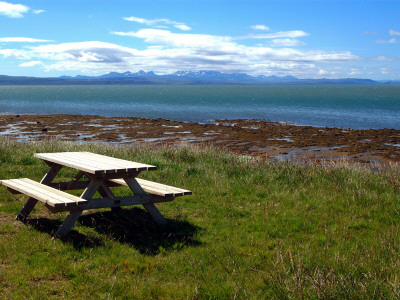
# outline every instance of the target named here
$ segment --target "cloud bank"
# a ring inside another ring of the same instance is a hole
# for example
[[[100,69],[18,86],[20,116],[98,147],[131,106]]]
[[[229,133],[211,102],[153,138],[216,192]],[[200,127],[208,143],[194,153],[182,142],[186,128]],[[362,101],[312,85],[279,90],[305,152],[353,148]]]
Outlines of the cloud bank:
[[[179,70],[212,70],[229,73],[236,72],[244,72],[252,75],[291,74],[297,76],[314,76],[325,74],[323,65],[333,64],[343,62],[356,61],[358,57],[347,51],[302,50],[288,47],[300,46],[305,44],[293,38],[309,35],[302,31],[290,31],[256,35],[250,35],[246,37],[246,44],[241,42],[245,38],[204,34],[178,33],[164,29],[146,28],[135,31],[125,32],[112,31],[113,35],[141,41],[148,46],[144,49],[139,49],[98,41],[90,41],[71,43],[57,43],[35,46],[26,46],[20,49],[0,49],[0,55],[10,58],[24,60],[18,66],[25,67],[40,67],[47,71],[79,71],[83,73],[102,73],[114,71],[133,71],[137,70],[154,71],[160,74],[172,73]],[[5,42],[25,42],[30,43],[44,41],[30,38],[0,38]],[[268,41],[267,45],[247,43],[250,39],[256,42],[263,40]],[[144,24],[150,20],[143,20]]]

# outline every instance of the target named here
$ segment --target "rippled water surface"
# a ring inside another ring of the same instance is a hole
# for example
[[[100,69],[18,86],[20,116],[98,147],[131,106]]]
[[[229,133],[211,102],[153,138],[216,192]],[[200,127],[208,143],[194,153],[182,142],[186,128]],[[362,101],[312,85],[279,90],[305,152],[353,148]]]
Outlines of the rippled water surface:
[[[50,114],[56,113],[102,115],[106,116],[157,117],[184,121],[207,122],[213,119],[231,119],[235,118],[262,119],[270,121],[291,122],[301,125],[324,126],[350,128],[391,128],[400,129],[400,85],[342,86],[249,86],[191,85],[187,86],[177,85],[122,85],[100,86],[0,86],[0,113],[22,114],[27,113]]]

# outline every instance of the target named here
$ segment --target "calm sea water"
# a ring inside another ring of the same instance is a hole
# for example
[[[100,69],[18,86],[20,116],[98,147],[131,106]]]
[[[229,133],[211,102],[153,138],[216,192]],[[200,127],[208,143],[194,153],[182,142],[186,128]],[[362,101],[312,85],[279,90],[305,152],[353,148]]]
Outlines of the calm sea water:
[[[185,121],[207,122],[213,119],[226,119],[241,118],[262,119],[270,121],[291,122],[301,125],[328,126],[347,128],[391,128],[400,129],[400,86],[379,85],[375,86],[217,86],[133,85],[115,85],[111,86],[0,86],[0,113],[22,114],[26,113],[51,114],[56,113],[102,115],[107,116],[157,117]]]

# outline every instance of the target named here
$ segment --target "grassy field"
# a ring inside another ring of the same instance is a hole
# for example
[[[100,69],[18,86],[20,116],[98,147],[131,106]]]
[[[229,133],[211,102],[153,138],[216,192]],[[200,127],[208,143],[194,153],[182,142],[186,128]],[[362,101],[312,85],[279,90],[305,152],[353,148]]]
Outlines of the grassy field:
[[[26,196],[10,194],[4,187],[0,187],[0,298],[13,299],[21,298],[118,299],[215,299],[318,298],[400,298],[400,180],[399,167],[366,169],[341,163],[334,164],[309,163],[304,165],[257,160],[228,154],[217,150],[193,148],[122,148],[99,145],[53,142],[32,143],[18,143],[0,140],[0,179],[26,177],[39,181],[48,168],[41,160],[33,158],[34,152],[89,151],[158,166],[158,170],[144,173],[140,177],[192,190],[194,195],[177,198],[174,202],[157,205],[170,224],[160,227],[155,225],[142,207],[127,207],[121,212],[106,210],[91,211],[83,215],[65,240],[50,238],[65,217],[63,214],[51,214],[40,202],[25,225],[14,218],[26,200]],[[72,170],[66,169],[61,172],[60,181],[75,175]],[[122,194],[127,191],[123,189],[114,192]]]

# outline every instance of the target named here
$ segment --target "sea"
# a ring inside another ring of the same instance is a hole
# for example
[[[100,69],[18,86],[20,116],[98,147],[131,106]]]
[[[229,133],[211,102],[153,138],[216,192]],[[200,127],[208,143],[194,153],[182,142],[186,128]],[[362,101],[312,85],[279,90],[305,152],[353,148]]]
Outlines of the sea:
[[[254,119],[303,125],[360,129],[374,129],[387,128],[400,129],[400,85],[230,85],[75,85],[63,85],[61,86],[0,86],[0,114],[73,114],[121,117],[143,117],[207,123],[217,119]]]

